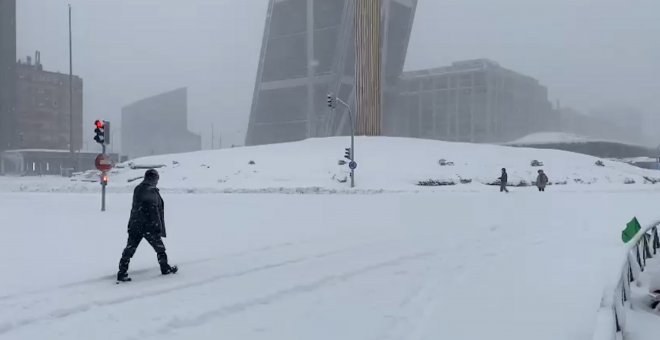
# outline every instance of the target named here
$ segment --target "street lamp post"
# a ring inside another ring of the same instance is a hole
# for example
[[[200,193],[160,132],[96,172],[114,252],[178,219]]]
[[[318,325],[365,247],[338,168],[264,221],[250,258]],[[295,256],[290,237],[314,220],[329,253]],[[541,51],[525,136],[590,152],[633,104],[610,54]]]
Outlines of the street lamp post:
[[[68,8],[69,48],[69,154],[71,162],[71,167],[75,169],[76,167],[74,157],[74,149],[73,116],[73,61],[72,38],[72,20],[71,16],[72,8],[69,3]]]

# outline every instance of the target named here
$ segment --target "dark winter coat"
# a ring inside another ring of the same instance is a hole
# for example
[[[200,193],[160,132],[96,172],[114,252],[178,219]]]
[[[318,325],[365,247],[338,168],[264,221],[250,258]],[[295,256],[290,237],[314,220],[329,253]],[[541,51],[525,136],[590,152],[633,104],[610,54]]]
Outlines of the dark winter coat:
[[[145,180],[136,187],[134,191],[132,207],[128,227],[128,233],[148,233],[157,234],[162,237],[166,237],[166,232],[164,218],[164,203],[155,184]]]
[[[536,183],[537,187],[541,188],[545,188],[549,181],[547,175],[544,173],[540,173],[537,177]]]
[[[501,177],[497,178],[500,180],[501,184],[506,184],[508,181],[508,174],[506,172],[502,172]]]

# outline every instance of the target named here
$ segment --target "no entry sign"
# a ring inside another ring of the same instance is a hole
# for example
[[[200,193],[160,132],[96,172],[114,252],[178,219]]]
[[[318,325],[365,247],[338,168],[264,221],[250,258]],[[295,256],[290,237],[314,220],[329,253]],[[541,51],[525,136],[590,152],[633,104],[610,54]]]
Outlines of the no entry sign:
[[[113,165],[111,158],[106,154],[98,154],[95,160],[95,165],[97,169],[103,172],[106,172],[112,169]]]

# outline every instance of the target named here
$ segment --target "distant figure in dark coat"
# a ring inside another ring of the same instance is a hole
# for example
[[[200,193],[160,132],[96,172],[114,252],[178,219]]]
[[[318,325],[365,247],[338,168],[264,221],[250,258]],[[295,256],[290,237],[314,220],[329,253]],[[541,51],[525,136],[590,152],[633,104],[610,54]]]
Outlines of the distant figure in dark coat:
[[[150,169],[145,172],[144,180],[134,190],[132,207],[128,227],[128,240],[119,263],[119,271],[117,275],[117,281],[129,281],[131,280],[127,273],[130,261],[134,254],[139,244],[143,238],[152,246],[156,253],[161,272],[164,275],[177,272],[178,268],[169,266],[165,247],[161,237],[166,237],[166,233],[164,217],[164,203],[157,187],[159,176],[158,172],[154,169]]]
[[[500,177],[498,178],[500,181],[500,192],[509,192],[506,186],[507,186],[508,179],[508,175],[505,168],[502,168],[502,172]]]
[[[549,181],[547,176],[544,172],[543,170],[538,170],[538,175],[536,180],[536,184],[539,190],[539,191],[544,192],[545,190],[545,188]]]

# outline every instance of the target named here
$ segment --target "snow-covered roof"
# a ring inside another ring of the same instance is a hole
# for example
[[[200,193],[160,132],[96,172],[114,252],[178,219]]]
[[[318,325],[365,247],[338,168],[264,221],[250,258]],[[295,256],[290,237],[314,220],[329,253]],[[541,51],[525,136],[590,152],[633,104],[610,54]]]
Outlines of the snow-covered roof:
[[[645,157],[633,157],[631,158],[627,158],[621,159],[625,162],[629,162],[633,163],[640,162],[657,162],[658,160],[658,158]]]
[[[587,137],[569,133],[559,132],[540,132],[538,133],[534,133],[513,141],[504,144],[507,145],[527,145],[550,144],[571,144],[578,143],[601,142],[613,143],[629,145],[633,145],[635,144],[615,140],[601,139]]]
[[[11,150],[7,150],[3,152],[14,152],[18,153],[23,152],[42,152],[61,153],[68,153],[71,151],[69,150],[49,149],[15,149]]]

